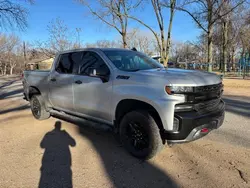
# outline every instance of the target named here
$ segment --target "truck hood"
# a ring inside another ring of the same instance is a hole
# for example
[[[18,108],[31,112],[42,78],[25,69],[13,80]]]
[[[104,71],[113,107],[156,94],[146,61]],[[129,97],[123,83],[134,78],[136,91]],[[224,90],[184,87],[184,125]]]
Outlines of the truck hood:
[[[162,77],[175,86],[198,86],[211,85],[221,83],[221,79],[220,76],[219,76],[214,73],[204,72],[205,71],[190,70],[171,68],[167,69],[158,69],[142,70],[137,72],[138,74],[142,74],[146,76],[153,76]]]

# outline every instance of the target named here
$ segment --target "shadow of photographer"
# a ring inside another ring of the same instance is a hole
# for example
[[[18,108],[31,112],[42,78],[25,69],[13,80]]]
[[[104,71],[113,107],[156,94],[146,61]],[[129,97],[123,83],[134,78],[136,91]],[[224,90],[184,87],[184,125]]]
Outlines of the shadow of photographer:
[[[72,175],[71,166],[72,160],[69,146],[75,147],[76,143],[75,141],[65,130],[61,130],[61,122],[57,121],[55,124],[55,128],[51,131],[45,134],[40,144],[40,147],[45,149],[42,160],[42,165],[40,171],[41,171],[41,175],[39,183],[39,188],[65,187],[69,188],[72,187]]]

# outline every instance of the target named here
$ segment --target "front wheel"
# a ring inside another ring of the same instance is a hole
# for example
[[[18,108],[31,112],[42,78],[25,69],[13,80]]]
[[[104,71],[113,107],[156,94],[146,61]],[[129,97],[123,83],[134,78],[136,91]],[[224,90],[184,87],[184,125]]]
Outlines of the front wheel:
[[[50,117],[50,113],[47,111],[46,110],[43,99],[41,95],[33,95],[31,98],[30,102],[31,108],[32,113],[35,118],[39,120],[49,119],[48,118]]]
[[[151,158],[155,156],[162,148],[163,147],[163,143],[162,139],[160,135],[160,131],[154,119],[148,112],[144,111],[133,111],[128,113],[127,113],[123,118],[120,124],[120,131],[119,129],[120,137],[121,141],[124,147],[134,156],[138,158],[146,160]]]

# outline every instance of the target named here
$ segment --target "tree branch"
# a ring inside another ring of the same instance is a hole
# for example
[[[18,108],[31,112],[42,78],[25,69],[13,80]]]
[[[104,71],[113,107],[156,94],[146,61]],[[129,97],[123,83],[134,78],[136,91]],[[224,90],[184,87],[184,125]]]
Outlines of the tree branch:
[[[185,12],[190,15],[193,19],[198,25],[199,27],[207,33],[208,33],[208,31],[200,22],[191,12],[185,9],[180,7],[177,7],[174,9]]]
[[[106,20],[100,15],[95,12],[89,5],[86,5],[89,9],[92,14],[96,16],[102,21],[111,27],[115,28],[121,35],[121,30],[115,25],[111,23]]]
[[[160,41],[156,32],[148,25],[139,19],[135,17],[128,15],[125,16],[136,21],[142,25],[150,30],[153,34],[156,39],[157,43],[157,44],[160,50],[162,48],[160,42]]]
[[[0,23],[0,27],[6,28],[7,27],[14,28],[12,27],[17,27],[21,30],[24,30],[27,26],[27,12],[25,8],[16,3],[13,3],[8,0],[1,0],[0,3],[0,16],[1,20]]]
[[[212,21],[212,25],[213,24],[218,20],[222,18],[231,12],[233,12],[237,7],[241,5],[245,2],[247,1],[245,0],[243,0],[241,1],[229,10],[223,14],[222,15],[218,15],[218,17],[214,18],[214,20]]]
[[[161,31],[162,29],[163,31],[163,24],[161,18],[160,20],[159,9],[158,4],[158,0],[151,0],[151,2],[153,6],[156,17]]]

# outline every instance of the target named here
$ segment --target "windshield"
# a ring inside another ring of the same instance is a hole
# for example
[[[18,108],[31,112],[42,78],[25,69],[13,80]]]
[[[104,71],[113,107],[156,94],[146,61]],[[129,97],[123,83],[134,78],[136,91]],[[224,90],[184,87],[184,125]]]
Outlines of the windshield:
[[[163,65],[162,65],[155,60],[141,53],[134,51],[117,51],[113,50],[115,51],[104,51],[104,52],[106,55],[112,62],[117,68],[123,71],[134,71],[152,69],[159,68],[163,68]]]

